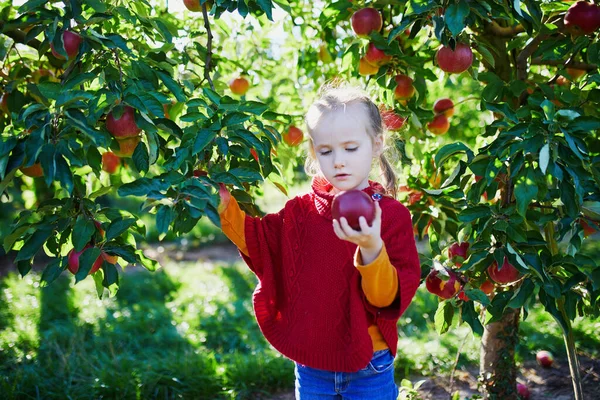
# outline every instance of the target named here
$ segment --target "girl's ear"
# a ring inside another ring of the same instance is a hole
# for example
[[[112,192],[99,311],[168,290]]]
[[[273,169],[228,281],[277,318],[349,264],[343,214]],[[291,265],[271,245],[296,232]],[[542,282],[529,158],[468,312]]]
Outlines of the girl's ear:
[[[384,142],[383,135],[382,134],[375,136],[375,137],[373,141],[373,155],[374,157],[378,157],[383,153],[384,147]]]

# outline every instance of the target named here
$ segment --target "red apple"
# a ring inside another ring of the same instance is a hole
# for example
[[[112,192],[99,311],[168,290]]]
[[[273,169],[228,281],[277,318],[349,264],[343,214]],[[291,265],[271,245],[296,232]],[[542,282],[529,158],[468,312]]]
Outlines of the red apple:
[[[470,301],[470,299],[466,294],[465,292],[461,290],[458,295],[458,298],[463,301]]]
[[[27,167],[21,167],[19,168],[22,173],[27,176],[32,177],[42,177],[43,175],[43,171],[40,163],[36,163],[31,166]]]
[[[282,138],[285,143],[290,146],[297,146],[302,143],[303,137],[303,131],[298,128],[292,125],[293,126],[290,126],[287,132],[283,133]]]
[[[200,0],[183,0],[183,2],[187,9],[191,11],[197,12],[201,12],[202,10],[202,5],[200,4]],[[208,11],[209,10],[213,7],[212,1],[211,0],[205,2]]]
[[[79,47],[82,41],[81,37],[76,33],[67,30],[62,33],[62,40],[64,45],[64,49],[67,55],[67,59],[72,59],[76,57],[79,51]],[[63,59],[66,58],[55,50],[53,43],[50,43],[51,51],[54,56],[59,59]]]
[[[580,225],[582,228],[584,233],[584,237],[588,238],[587,237],[595,233],[600,230],[600,226],[599,224],[595,222],[590,220],[589,222],[583,219],[579,220]]]
[[[484,292],[487,295],[491,294],[494,290],[495,286],[494,283],[489,280],[485,280],[480,287],[480,290]]]
[[[449,130],[450,124],[448,118],[443,114],[436,114],[431,122],[427,123],[427,127],[429,131],[436,135],[440,135],[444,134]]]
[[[376,74],[379,70],[379,67],[373,65],[366,61],[365,57],[361,57],[359,61],[358,71],[361,76],[367,76]]]
[[[575,35],[591,34],[600,28],[600,9],[597,5],[583,1],[579,1],[572,5],[567,11],[564,18],[564,24],[566,29],[571,33]]]
[[[456,274],[452,271],[446,268],[444,268],[449,276],[448,280],[444,280],[440,278],[440,271],[435,268],[431,270],[426,279],[426,287],[429,292],[438,296],[443,299],[450,299],[458,294],[462,287],[462,283]]]
[[[108,151],[109,152],[105,152],[102,156],[102,169],[110,174],[111,174],[115,173],[120,165],[120,158],[112,152]]]
[[[257,162],[259,162],[259,158],[257,153],[255,149],[250,149],[250,152],[252,156],[256,161]]]
[[[541,350],[536,353],[536,360],[539,365],[545,368],[550,368],[552,365],[554,361],[554,357],[553,356],[550,352],[545,350]]]
[[[116,141],[119,143],[119,151],[115,152],[116,155],[120,157],[131,157],[134,151],[138,144],[141,140],[141,136],[135,136],[131,137],[127,137]]]
[[[391,60],[391,56],[386,55],[384,51],[377,48],[374,43],[369,43],[364,59],[369,63],[374,66],[379,66],[383,65],[387,63]]]
[[[413,205],[422,199],[423,195],[423,192],[418,190],[414,190],[409,193],[408,201],[409,205]]]
[[[528,400],[530,397],[530,393],[528,388],[526,385],[519,383],[517,383],[517,392],[520,399],[524,400]]]
[[[397,100],[407,100],[413,97],[415,93],[415,88],[413,84],[413,80],[409,77],[405,75],[401,74],[395,76],[395,80],[397,85],[394,91],[394,95]]]
[[[392,110],[385,110],[381,112],[381,116],[382,122],[385,128],[390,131],[397,131],[401,129],[405,122],[407,118],[403,118]]]
[[[249,89],[250,85],[248,80],[244,77],[239,77],[231,80],[229,83],[230,90],[235,94],[241,96],[245,95],[246,93]]]
[[[453,101],[447,98],[442,98],[444,99],[438,99],[434,104],[433,109],[436,114],[443,114],[447,116],[448,118],[453,116],[454,114],[454,106]]]
[[[102,238],[104,238],[105,231],[104,230],[102,227],[102,224],[98,221],[94,221],[95,227],[96,225],[97,230]]]
[[[135,110],[129,106],[124,106],[122,114],[119,118],[115,118],[113,109],[106,118],[106,128],[115,138],[123,138],[136,136],[142,131],[137,125],[135,121]]]
[[[444,71],[450,73],[460,73],[467,70],[472,65],[473,55],[471,48],[467,44],[459,43],[454,50],[447,46],[443,46],[436,52],[436,60],[439,67]]]
[[[373,8],[364,8],[357,11],[352,15],[351,19],[351,23],[353,31],[360,37],[367,37],[371,32],[375,31],[377,32],[381,30],[383,22],[379,11]]]
[[[496,260],[488,267],[488,273],[490,277],[494,282],[502,284],[507,284],[512,283],[516,281],[520,278],[521,274],[513,265],[509,263],[508,259],[505,255],[503,263],[502,268],[499,269]]]
[[[351,228],[357,231],[361,231],[359,220],[361,216],[365,217],[367,223],[370,225],[374,221],[376,211],[374,203],[370,196],[364,192],[359,190],[349,190],[338,194],[334,197],[331,208],[332,217],[339,221],[341,217],[345,217]]]
[[[92,247],[88,245],[85,247],[80,252],[76,252],[73,248],[68,254],[68,267],[69,271],[75,275],[79,269],[79,259],[82,253],[87,249]],[[92,274],[96,272],[100,268],[102,264],[103,258],[99,256],[94,263],[88,274]]]
[[[8,103],[8,93],[2,93],[2,95],[0,97],[0,111],[4,112],[5,114],[9,114]]]
[[[469,242],[463,242],[461,243],[454,243],[449,247],[448,251],[448,255],[449,259],[455,263],[456,265],[461,266],[464,261],[468,258],[469,254],[469,246],[470,246]]]
[[[208,173],[206,171],[198,169],[197,169],[193,171],[193,176],[196,177],[204,176],[208,176]]]
[[[102,252],[101,255],[104,260],[111,264],[116,264],[118,260],[118,256],[109,254],[104,252]]]

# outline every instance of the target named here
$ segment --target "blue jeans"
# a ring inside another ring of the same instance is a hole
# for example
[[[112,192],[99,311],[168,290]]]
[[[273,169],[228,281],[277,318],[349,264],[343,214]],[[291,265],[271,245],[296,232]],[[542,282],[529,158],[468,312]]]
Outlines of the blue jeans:
[[[296,363],[295,372],[295,392],[297,400],[396,400],[398,396],[398,389],[394,381],[394,358],[389,349],[375,351],[372,360],[364,369],[351,373],[334,372],[307,367]]]

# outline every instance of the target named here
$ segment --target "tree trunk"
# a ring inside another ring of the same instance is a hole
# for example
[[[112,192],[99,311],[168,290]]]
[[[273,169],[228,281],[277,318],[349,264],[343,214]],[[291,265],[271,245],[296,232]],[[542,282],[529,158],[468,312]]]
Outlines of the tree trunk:
[[[515,348],[518,341],[518,328],[519,324],[520,310],[511,309],[507,309],[502,317],[499,321],[491,323],[485,326],[481,347],[480,358],[480,381],[486,398],[492,400],[517,400],[516,383],[516,379],[517,371],[514,358]]]

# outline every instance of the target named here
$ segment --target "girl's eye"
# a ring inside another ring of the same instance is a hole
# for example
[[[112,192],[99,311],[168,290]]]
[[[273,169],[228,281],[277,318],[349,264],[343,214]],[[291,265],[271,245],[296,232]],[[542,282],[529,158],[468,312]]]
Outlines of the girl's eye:
[[[359,147],[355,147],[353,148],[346,148],[347,151],[352,152],[357,150],[358,148]]]
[[[324,150],[326,151],[322,151],[321,150],[320,155],[324,156],[330,154],[331,152],[331,150]]]

